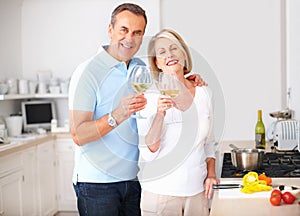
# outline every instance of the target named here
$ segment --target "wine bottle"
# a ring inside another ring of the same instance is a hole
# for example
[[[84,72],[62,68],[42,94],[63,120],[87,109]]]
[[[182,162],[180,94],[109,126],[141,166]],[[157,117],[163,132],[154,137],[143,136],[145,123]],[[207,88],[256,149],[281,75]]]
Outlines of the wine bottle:
[[[264,124],[262,120],[262,110],[258,110],[258,119],[255,128],[255,145],[256,149],[261,149],[265,150],[265,129]]]

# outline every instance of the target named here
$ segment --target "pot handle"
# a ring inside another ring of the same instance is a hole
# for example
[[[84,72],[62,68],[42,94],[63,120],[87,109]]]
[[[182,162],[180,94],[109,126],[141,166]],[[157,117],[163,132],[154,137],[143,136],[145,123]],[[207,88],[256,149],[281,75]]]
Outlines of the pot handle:
[[[233,144],[229,144],[230,147],[234,149],[238,149],[238,147],[237,147]]]

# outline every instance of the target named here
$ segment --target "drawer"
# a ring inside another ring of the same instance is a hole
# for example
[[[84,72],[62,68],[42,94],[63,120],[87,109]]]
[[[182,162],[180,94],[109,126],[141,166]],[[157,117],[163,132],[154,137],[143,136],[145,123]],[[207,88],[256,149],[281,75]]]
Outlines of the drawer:
[[[14,170],[22,168],[22,159],[21,152],[16,153],[10,154],[6,156],[2,156],[0,159],[0,175],[2,175],[4,173],[8,173],[14,171]]]
[[[75,145],[76,145],[73,141],[72,139],[57,139],[55,145],[56,148],[56,152],[68,152],[73,151],[71,152],[75,151]]]

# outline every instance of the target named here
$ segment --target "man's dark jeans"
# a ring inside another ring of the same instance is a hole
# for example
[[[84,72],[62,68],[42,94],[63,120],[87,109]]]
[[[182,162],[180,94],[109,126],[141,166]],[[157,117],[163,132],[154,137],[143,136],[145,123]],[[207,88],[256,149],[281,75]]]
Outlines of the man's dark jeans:
[[[77,197],[77,205],[80,216],[141,216],[140,206],[141,188],[140,183],[136,180],[132,181],[127,181],[112,183],[84,183],[78,182],[74,187]]]

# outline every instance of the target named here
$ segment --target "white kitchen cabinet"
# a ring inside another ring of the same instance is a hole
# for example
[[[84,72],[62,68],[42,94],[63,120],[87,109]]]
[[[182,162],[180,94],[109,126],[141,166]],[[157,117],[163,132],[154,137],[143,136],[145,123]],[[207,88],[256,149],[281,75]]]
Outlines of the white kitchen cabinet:
[[[54,141],[49,141],[44,143],[37,146],[37,179],[38,183],[37,184],[39,207],[39,215],[54,215],[57,210],[56,197],[56,183],[55,160],[55,156]]]
[[[71,138],[57,138],[56,141],[57,171],[57,184],[58,206],[58,211],[77,211],[76,196],[72,184],[72,176],[74,164],[74,149],[75,145]]]
[[[23,204],[22,203],[22,190],[23,176],[21,162],[21,154],[17,153],[0,158],[0,215],[7,215],[11,216],[18,215],[23,215],[22,208]]]
[[[34,141],[26,147],[19,146],[21,150],[11,151],[7,155],[2,153],[0,160],[0,215],[19,216],[38,216],[53,215],[59,211],[77,211],[77,206],[75,193],[72,184],[72,175],[74,163],[74,144],[69,136],[55,139],[51,138],[34,144]]]
[[[37,177],[36,166],[37,166],[36,159],[36,148],[34,147],[30,147],[32,148],[25,149],[22,153],[23,175],[24,173],[22,192],[23,192],[22,197],[23,195],[23,215],[29,215],[33,216],[38,215],[37,196],[37,190],[36,186],[37,184],[37,180],[36,175]]]
[[[15,216],[20,216],[25,214],[23,214],[22,205],[22,188],[23,174],[21,170],[19,170],[14,172],[0,178],[0,194],[1,198],[0,209],[0,215]]]

